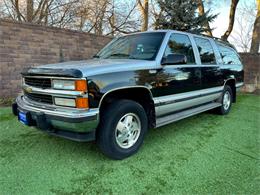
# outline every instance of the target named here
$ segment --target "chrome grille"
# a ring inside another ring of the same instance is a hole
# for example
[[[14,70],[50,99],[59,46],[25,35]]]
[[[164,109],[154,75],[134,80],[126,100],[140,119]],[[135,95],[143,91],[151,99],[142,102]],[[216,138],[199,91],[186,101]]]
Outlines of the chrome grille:
[[[31,100],[38,102],[49,104],[53,104],[53,100],[51,95],[40,94],[32,93],[24,92],[24,95]]]
[[[42,88],[44,89],[51,88],[51,79],[49,78],[39,78],[29,77],[25,77],[24,79],[24,83],[27,85],[34,87]]]

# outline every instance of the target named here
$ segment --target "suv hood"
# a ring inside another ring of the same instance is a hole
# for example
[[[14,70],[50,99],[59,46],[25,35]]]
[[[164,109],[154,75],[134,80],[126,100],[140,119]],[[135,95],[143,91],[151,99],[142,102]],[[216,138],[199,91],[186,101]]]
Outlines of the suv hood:
[[[154,61],[143,60],[125,59],[89,59],[91,60],[77,61],[72,61],[60,63],[51,64],[38,66],[30,69],[29,72],[34,73],[41,74],[41,72],[47,74],[46,70],[51,73],[52,69],[53,71],[57,69],[58,69],[65,72],[69,70],[74,70],[79,71],[81,72],[83,77],[109,73],[116,72],[127,71],[132,70],[151,69],[156,67],[156,62]]]

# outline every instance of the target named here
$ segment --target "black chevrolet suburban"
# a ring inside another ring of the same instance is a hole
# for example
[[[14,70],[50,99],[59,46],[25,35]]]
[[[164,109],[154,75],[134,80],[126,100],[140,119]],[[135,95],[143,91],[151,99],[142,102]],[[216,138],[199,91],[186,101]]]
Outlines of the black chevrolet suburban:
[[[170,30],[160,30],[148,32],[138,33],[120,37],[113,40],[91,59],[83,61],[74,61],[40,66],[26,69],[22,73],[22,84],[23,94],[18,96],[12,107],[14,113],[23,124],[36,127],[41,130],[50,134],[77,141],[87,141],[96,140],[97,144],[103,153],[112,159],[123,159],[137,152],[142,144],[148,129],[159,127],[184,118],[209,110],[213,109],[218,113],[224,115],[230,111],[232,103],[236,102],[236,92],[243,84],[243,66],[239,56],[233,46],[227,42],[205,36]]]

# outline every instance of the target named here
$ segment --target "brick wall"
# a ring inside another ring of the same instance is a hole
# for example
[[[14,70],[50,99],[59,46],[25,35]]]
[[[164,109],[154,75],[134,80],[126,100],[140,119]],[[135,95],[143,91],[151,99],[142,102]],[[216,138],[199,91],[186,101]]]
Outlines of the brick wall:
[[[260,54],[240,53],[244,66],[244,82],[245,84],[242,90],[246,92],[253,92],[260,89]]]
[[[21,78],[20,73],[23,68],[43,64],[53,63],[61,61],[76,60],[86,59],[92,56],[109,41],[112,39],[108,37],[98,36],[93,34],[61,29],[42,26],[23,23],[16,23],[4,20],[0,20],[0,98],[7,97],[15,97],[20,90],[20,84]],[[260,54],[254,54],[242,53],[240,54],[245,67],[245,86],[243,90],[248,92],[252,92],[256,89],[260,89],[259,75],[260,61]]]
[[[112,39],[108,37],[98,36],[93,34],[74,31],[29,24],[23,23],[16,23],[4,20],[0,20],[0,97],[15,97],[20,90],[20,84],[21,78],[20,73],[23,68],[33,66],[50,63],[54,63],[63,60],[65,61],[86,59],[92,56],[108,42]]]

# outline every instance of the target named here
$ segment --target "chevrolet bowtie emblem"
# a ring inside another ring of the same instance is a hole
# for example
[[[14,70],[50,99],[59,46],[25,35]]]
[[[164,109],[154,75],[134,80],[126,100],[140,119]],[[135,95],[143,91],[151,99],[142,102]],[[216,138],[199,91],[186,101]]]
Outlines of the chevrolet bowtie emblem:
[[[31,93],[32,92],[32,88],[30,87],[26,87],[25,90],[26,92]]]

